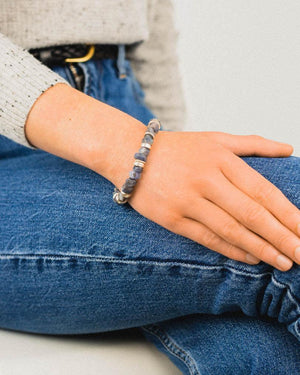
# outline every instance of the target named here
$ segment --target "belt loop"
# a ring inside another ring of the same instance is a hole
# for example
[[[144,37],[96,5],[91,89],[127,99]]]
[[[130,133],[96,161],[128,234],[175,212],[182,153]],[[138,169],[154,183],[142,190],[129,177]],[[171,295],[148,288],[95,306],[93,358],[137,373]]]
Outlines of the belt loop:
[[[119,44],[118,46],[118,50],[117,65],[119,73],[119,79],[125,79],[127,75],[126,74],[125,57],[126,59],[125,52],[125,45],[123,44]]]

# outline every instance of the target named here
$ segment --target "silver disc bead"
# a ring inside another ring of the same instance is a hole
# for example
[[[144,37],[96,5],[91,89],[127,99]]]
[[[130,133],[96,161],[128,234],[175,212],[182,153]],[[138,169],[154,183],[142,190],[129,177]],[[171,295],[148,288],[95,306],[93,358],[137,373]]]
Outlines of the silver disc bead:
[[[135,159],[134,166],[138,166],[144,168],[145,162],[138,159]]]
[[[143,134],[145,135],[143,136],[148,135],[152,136],[153,139],[155,135],[153,132],[147,131]]]
[[[150,145],[152,144],[146,143],[141,143],[141,147],[144,147],[149,149],[150,150],[152,146]]]
[[[127,201],[127,199],[123,197],[122,193],[115,187],[113,195],[113,198],[114,202],[118,203],[119,204],[125,204]]]
[[[120,193],[121,193],[124,198],[128,198],[132,195],[127,193],[126,193],[121,189]]]

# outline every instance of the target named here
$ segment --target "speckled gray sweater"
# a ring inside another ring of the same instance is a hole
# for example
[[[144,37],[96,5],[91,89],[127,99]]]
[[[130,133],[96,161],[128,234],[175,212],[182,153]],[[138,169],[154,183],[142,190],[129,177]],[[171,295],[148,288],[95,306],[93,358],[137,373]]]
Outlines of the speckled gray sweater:
[[[145,92],[145,101],[162,122],[166,130],[182,130],[185,124],[185,106],[181,83],[176,46],[178,33],[174,25],[174,12],[172,0],[17,0],[0,0],[0,133],[16,142],[33,149],[35,148],[28,143],[24,133],[24,126],[28,114],[36,99],[48,88],[59,82],[69,83],[60,76],[31,55],[27,49],[70,43],[130,43],[142,41],[128,56],[135,74]]]

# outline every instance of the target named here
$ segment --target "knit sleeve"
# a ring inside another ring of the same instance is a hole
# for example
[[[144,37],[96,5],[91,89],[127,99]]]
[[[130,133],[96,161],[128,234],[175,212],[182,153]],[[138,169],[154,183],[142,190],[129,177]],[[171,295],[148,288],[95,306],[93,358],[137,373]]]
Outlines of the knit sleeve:
[[[64,83],[70,85],[65,79],[43,64],[25,49],[15,44],[7,37],[0,33],[0,134],[5,136],[16,142],[32,149],[38,149],[30,144],[25,136],[24,127],[29,112],[34,103],[41,94],[49,88],[57,83]]]
[[[135,75],[141,86],[145,92],[145,102],[162,123],[164,130],[183,130],[186,120],[186,105],[182,85],[182,79],[180,71],[177,50],[178,31],[175,26],[174,21],[174,6],[171,0],[157,0],[148,2],[151,6],[148,11],[149,38],[142,42],[137,44],[129,51],[128,55]]]

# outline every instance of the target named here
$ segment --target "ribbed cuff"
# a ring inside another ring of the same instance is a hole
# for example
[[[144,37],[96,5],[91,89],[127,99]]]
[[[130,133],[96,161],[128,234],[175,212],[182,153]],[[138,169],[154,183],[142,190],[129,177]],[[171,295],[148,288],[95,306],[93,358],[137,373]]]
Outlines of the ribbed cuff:
[[[8,38],[0,33],[0,52],[1,56],[0,63],[0,133],[16,142],[32,149],[38,149],[30,144],[25,135],[24,127],[30,110],[35,102],[41,94],[51,87],[58,83],[64,83],[70,86],[72,85],[58,74],[42,63],[32,55],[25,49],[15,44]]]

